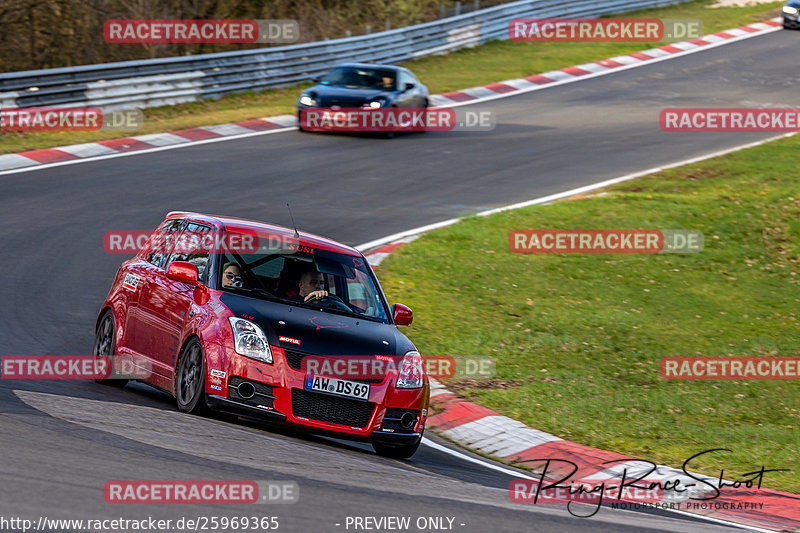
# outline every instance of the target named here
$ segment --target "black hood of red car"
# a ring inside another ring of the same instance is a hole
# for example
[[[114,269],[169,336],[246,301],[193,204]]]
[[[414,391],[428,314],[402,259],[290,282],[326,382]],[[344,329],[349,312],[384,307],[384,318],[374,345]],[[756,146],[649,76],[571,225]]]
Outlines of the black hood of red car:
[[[416,349],[409,339],[399,331],[394,325],[302,307],[230,293],[223,293],[219,300],[228,307],[235,316],[251,320],[262,328],[271,345],[312,354],[327,355],[404,355],[407,351]]]

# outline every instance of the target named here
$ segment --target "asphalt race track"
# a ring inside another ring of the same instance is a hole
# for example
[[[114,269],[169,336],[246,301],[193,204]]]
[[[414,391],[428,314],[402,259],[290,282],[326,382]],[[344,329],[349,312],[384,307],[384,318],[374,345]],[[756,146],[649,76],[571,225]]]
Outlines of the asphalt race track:
[[[797,105],[796,53],[800,32],[777,32],[630,70],[482,104],[496,113],[497,128],[492,132],[432,133],[387,139],[344,135],[280,133],[0,176],[0,224],[3,236],[0,295],[0,355],[87,354],[91,348],[96,312],[123,257],[103,252],[103,234],[110,230],[153,230],[169,210],[192,210],[289,224],[288,201],[300,228],[354,244],[456,216],[541,196],[767,138],[766,134],[661,133],[657,119],[663,107],[752,107]],[[678,515],[603,510],[590,520],[572,517],[563,505],[522,505],[509,503],[507,491],[510,476],[425,446],[409,462],[380,459],[365,445],[341,443],[269,427],[179,414],[168,396],[137,383],[120,390],[88,382],[0,380],[0,515],[28,518],[165,518],[267,514],[280,517],[280,531],[345,531],[345,516],[453,516],[456,531],[711,531],[728,529]],[[103,484],[113,479],[292,479],[300,485],[299,505],[249,506],[110,506],[103,501]]]

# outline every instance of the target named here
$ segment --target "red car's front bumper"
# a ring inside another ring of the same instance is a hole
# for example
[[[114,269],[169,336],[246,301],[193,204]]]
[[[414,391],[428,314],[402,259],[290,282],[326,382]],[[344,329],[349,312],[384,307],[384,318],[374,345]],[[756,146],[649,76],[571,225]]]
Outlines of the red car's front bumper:
[[[272,345],[273,364],[264,363],[234,353],[230,348],[219,345],[206,346],[206,390],[209,406],[215,409],[232,412],[257,418],[312,428],[316,432],[329,433],[348,438],[394,444],[412,444],[418,441],[424,429],[429,404],[429,386],[427,378],[423,387],[418,389],[399,389],[395,387],[395,375],[390,371],[381,383],[371,382],[368,401],[305,390],[306,373],[299,369],[299,363],[290,364],[284,349]],[[297,358],[299,352],[290,352],[293,359]]]

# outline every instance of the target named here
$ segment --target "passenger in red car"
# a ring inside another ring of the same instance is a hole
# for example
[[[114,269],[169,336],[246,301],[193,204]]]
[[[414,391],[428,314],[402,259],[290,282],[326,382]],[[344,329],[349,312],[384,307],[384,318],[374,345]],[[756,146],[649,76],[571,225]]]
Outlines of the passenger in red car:
[[[225,264],[223,269],[222,284],[222,288],[233,288],[242,287],[242,277],[240,268],[236,263],[230,262]]]

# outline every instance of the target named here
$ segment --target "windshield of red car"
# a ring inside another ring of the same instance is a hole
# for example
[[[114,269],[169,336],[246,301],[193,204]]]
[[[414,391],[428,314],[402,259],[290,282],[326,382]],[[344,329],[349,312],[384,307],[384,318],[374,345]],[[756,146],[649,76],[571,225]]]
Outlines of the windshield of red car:
[[[388,314],[385,303],[374,281],[366,261],[361,257],[302,246],[292,253],[222,254],[218,272],[218,281],[220,289],[257,298],[282,301],[303,307],[308,307],[336,314],[345,314],[388,323]]]

